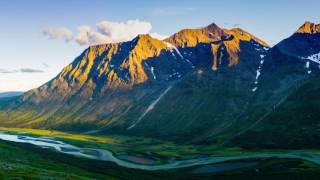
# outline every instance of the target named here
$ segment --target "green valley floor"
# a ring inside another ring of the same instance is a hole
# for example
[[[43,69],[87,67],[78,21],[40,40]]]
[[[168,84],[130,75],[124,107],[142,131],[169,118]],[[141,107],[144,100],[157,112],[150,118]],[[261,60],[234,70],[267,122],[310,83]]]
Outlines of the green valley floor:
[[[22,143],[16,143],[4,141],[0,141],[0,179],[99,179],[212,179],[278,179],[319,179],[320,175],[320,165],[307,161],[291,158],[254,158],[242,160],[236,160],[176,169],[151,171],[132,169],[121,167],[111,162],[96,160],[60,153],[50,149],[39,148],[33,145]],[[78,135],[52,131],[32,130],[23,130],[33,132],[33,136],[50,136],[62,139],[70,144],[104,148],[110,149],[113,146],[115,154],[119,157],[125,154],[131,154],[143,156],[152,159],[155,164],[161,163],[171,158],[171,161],[178,159],[191,158],[194,156],[205,156],[206,153],[213,153],[220,156],[245,153],[241,149],[217,150],[213,151],[208,149],[202,149],[205,153],[200,154],[199,149],[190,145],[185,145],[184,148],[179,149],[172,143],[153,140],[132,139],[115,137],[101,137]],[[154,143],[153,149],[147,149],[151,152],[143,154],[143,149],[152,143]],[[166,149],[168,150],[161,154],[160,151]],[[132,151],[129,151],[129,147],[125,147],[126,145],[131,147]],[[11,133],[14,133],[13,128]]]

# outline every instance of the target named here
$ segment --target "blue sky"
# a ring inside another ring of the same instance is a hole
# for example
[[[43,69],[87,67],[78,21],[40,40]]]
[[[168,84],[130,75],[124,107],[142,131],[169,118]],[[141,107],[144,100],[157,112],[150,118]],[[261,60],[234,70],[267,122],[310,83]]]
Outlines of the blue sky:
[[[125,23],[129,20],[138,20],[138,23],[145,22],[152,26],[151,31],[149,26],[146,27],[149,32],[164,35],[170,35],[184,28],[193,28],[205,26],[213,22],[222,27],[229,28],[236,26],[244,29],[273,45],[282,39],[291,35],[303,22],[307,20],[319,23],[319,14],[320,0],[301,1],[295,0],[270,0],[266,1],[248,0],[180,0],[155,0],[125,1],[119,0],[115,1],[101,0],[27,0],[2,0],[0,4],[0,51],[1,55],[0,66],[0,91],[10,91],[15,90],[24,91],[38,86],[51,79],[86,48],[87,44],[80,46],[75,40],[78,35],[78,27],[83,26],[90,27],[97,32],[97,24],[105,21],[119,23]],[[72,33],[74,39],[67,43],[62,39],[53,40],[43,35],[43,30],[47,28],[51,29],[58,28],[64,28]],[[35,72],[40,70],[44,72]]]

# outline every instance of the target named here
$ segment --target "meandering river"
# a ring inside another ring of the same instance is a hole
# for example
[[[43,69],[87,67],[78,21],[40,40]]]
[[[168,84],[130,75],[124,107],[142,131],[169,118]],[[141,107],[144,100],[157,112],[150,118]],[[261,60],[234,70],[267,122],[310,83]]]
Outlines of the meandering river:
[[[312,162],[320,165],[320,155],[305,151],[297,151],[282,153],[258,153],[250,155],[237,156],[217,157],[209,157],[186,160],[175,161],[163,164],[156,165],[150,164],[143,164],[135,163],[127,161],[120,159],[107,150],[100,149],[84,148],[80,148],[49,137],[31,137],[25,134],[9,134],[4,132],[0,132],[0,140],[15,142],[20,143],[27,143],[32,144],[38,146],[42,148],[49,148],[54,149],[59,152],[67,154],[100,160],[113,162],[120,166],[128,168],[147,170],[153,171],[154,170],[166,170],[170,169],[177,168],[189,167],[199,165],[204,165],[214,163],[218,163],[233,160],[238,160],[256,158],[291,158],[300,159]]]

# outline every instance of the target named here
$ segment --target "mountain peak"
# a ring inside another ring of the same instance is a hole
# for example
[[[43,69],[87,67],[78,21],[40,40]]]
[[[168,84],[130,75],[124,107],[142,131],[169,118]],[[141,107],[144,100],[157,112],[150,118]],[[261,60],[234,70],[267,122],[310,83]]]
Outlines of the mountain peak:
[[[201,30],[208,32],[207,33],[211,36],[224,36],[226,35],[224,31],[224,30],[214,23],[209,24],[207,27],[206,27]]]
[[[234,28],[230,29],[225,29],[223,30],[229,34],[232,34],[234,36],[238,39],[244,41],[249,41],[253,40],[257,42],[266,47],[270,47],[267,43],[253,35],[244,30],[240,28]]]
[[[148,34],[140,34],[136,36],[133,40],[133,41],[138,40],[143,40],[154,39]]]
[[[184,29],[164,40],[178,47],[194,47],[200,43],[207,43],[220,40],[222,36],[224,36],[227,34],[221,28],[214,23],[211,23],[211,24],[203,28],[193,29]]]
[[[166,48],[166,44],[162,41],[158,39],[152,37],[148,34],[141,34],[136,37],[136,38],[131,41],[134,43],[135,43],[135,49],[141,47],[142,47],[146,48],[150,50],[151,49],[159,51]]]
[[[317,24],[307,21],[296,31],[296,33],[300,33],[302,34],[306,33],[307,34],[315,34],[320,33],[320,24]]]
[[[222,29],[217,25],[214,23],[212,23],[210,24],[203,29],[205,29],[211,31],[222,31]]]

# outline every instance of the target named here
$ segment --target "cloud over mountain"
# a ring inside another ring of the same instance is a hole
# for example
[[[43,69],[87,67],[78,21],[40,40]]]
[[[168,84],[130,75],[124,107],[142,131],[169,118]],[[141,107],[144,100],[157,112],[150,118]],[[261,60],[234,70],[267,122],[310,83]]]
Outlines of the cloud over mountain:
[[[89,26],[81,26],[79,27],[78,28],[78,34],[76,38],[76,42],[80,45],[84,45],[99,44],[106,42],[110,41],[109,40],[108,38],[100,33],[95,31]]]
[[[140,34],[149,34],[155,38],[162,39],[168,37],[155,32],[151,32],[152,24],[149,22],[137,19],[135,20],[130,20],[123,22],[118,22],[105,20],[100,22],[96,24],[96,27],[92,27],[87,25],[79,26],[77,29],[77,34],[74,39],[76,43],[80,45],[91,45],[107,43],[114,43],[127,41],[131,40],[135,37]],[[64,28],[51,28],[43,30],[43,34],[54,40],[62,39],[68,42],[73,40],[73,36],[71,30]]]
[[[155,32],[154,33],[150,33],[149,35],[154,38],[161,40],[165,39],[169,37],[169,35],[165,35],[159,34]]]

